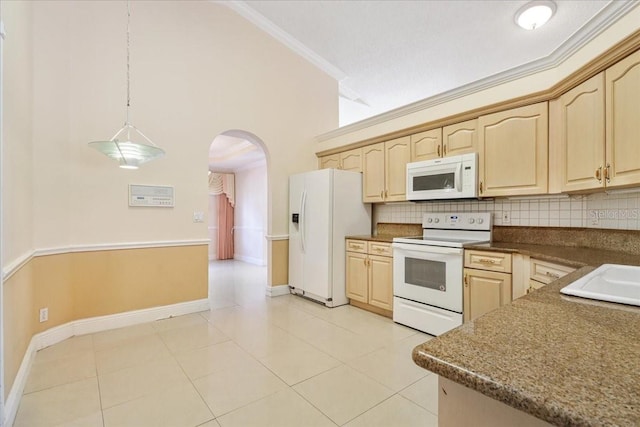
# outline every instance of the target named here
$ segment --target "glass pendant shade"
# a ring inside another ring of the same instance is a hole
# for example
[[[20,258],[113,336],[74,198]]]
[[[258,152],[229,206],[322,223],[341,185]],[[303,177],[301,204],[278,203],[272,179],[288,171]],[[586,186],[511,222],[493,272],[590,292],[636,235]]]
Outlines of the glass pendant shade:
[[[89,146],[94,148],[112,159],[118,161],[121,168],[128,169],[136,169],[141,165],[150,161],[164,156],[165,152],[154,144],[134,126],[127,122],[109,141],[98,141],[90,142]],[[132,133],[136,133],[149,143],[132,142]],[[124,134],[124,139],[118,139],[121,134]]]
[[[126,58],[127,84],[126,117],[126,121],[124,125],[110,140],[90,142],[88,145],[112,159],[117,160],[121,168],[128,169],[136,169],[141,165],[150,161],[164,156],[165,152],[157,146],[139,130],[129,122],[130,111],[130,2],[127,0],[127,54]],[[135,142],[133,136],[137,135],[135,139],[145,141],[143,142]]]

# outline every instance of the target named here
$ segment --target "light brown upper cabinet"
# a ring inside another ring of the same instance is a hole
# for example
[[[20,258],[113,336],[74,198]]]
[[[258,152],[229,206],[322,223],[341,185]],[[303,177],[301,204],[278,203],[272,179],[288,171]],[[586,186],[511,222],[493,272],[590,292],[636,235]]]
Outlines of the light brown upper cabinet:
[[[442,151],[442,128],[437,128],[415,134],[410,136],[411,154],[411,162],[423,161],[441,157]]]
[[[457,155],[475,152],[477,149],[477,119],[471,120],[415,134],[410,136],[411,148],[411,161],[413,162],[434,159],[451,155]]]
[[[358,172],[362,172],[362,148],[358,148],[327,156],[320,157],[320,169],[328,168],[332,168]]]
[[[363,202],[368,203],[396,201],[406,201],[406,165],[410,159],[410,136],[396,139],[363,147],[362,151],[363,167]]]
[[[319,161],[320,163],[319,169],[323,169],[330,168],[336,169],[340,169],[340,157],[341,153],[336,153],[336,154],[320,157]]]
[[[547,194],[548,182],[548,102],[543,102],[482,116],[478,120],[479,178],[479,193],[481,197]]]
[[[605,72],[606,114],[606,162],[603,173],[606,186],[624,186],[640,183],[640,50],[608,68]]]
[[[458,155],[476,152],[477,150],[477,119],[473,119],[464,122],[458,123],[444,127],[442,132],[443,146],[443,156],[447,156]]]
[[[550,173],[549,192],[553,193],[577,191],[603,187],[605,182],[603,169],[605,165],[605,76],[602,72],[569,91],[550,103]]]

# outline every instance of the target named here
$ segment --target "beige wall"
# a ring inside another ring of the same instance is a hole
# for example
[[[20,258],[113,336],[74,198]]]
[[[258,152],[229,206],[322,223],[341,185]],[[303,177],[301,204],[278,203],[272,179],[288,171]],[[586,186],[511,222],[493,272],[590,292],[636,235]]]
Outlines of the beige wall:
[[[313,136],[337,127],[337,83],[229,9],[215,2],[193,1],[132,2],[131,35],[132,122],[168,152],[165,158],[129,172],[87,146],[88,141],[110,138],[125,120],[125,53],[126,7],[124,1],[2,1],[2,17],[7,33],[4,61],[3,216],[4,269],[35,250],[137,242],[180,241],[207,238],[207,223],[192,223],[192,211],[207,211],[208,149],[216,135],[235,128],[249,132],[265,143],[269,173],[268,192],[268,234],[287,234],[288,175],[314,168]],[[76,253],[38,257],[30,261],[8,280],[4,289],[5,360],[6,388],[8,392],[32,334],[70,320],[202,298],[206,297],[207,249],[203,244],[191,255],[186,247]],[[131,183],[175,186],[176,207],[171,209],[128,208],[126,187]],[[286,255],[278,242],[275,283],[286,283]],[[50,309],[50,322],[38,324],[37,310],[45,305]],[[143,278],[137,271],[153,272]]]
[[[242,129],[259,137],[267,146],[270,178],[270,234],[287,233],[288,175],[315,167],[312,137],[337,126],[337,83],[227,8],[212,2],[191,1],[131,2],[131,34],[132,122],[167,151],[167,156],[136,171],[123,171],[113,162],[87,147],[87,142],[111,137],[125,118],[125,40],[126,10],[124,2],[70,2],[48,1],[34,3],[34,62],[45,65],[34,70],[35,98],[39,106],[34,115],[34,132],[44,137],[34,139],[34,151],[47,153],[38,157],[35,178],[39,196],[36,201],[36,247],[54,247],[66,242],[72,245],[207,238],[206,223],[192,223],[192,211],[207,211],[207,166],[209,145],[215,136],[230,129]],[[130,183],[175,185],[176,207],[172,209],[128,208],[126,187]]]
[[[1,168],[3,181],[3,225],[2,236],[3,258],[5,263],[10,262],[33,248],[33,187],[34,177],[33,166],[32,129],[31,117],[33,106],[33,63],[31,54],[32,48],[32,2],[2,2],[2,20],[5,25],[6,37],[3,47],[3,73],[4,85],[2,89],[3,103],[3,163]]]
[[[268,250],[271,256],[272,262],[269,266],[268,273],[268,282],[273,286],[284,285],[288,284],[288,254],[289,240],[273,240],[269,242]]]
[[[152,248],[71,253],[34,257],[5,282],[3,292],[4,305],[5,381],[5,396],[9,392],[32,336],[37,333],[76,320],[207,298],[208,283],[207,276],[207,245]],[[39,323],[39,308],[48,307],[49,321]]]

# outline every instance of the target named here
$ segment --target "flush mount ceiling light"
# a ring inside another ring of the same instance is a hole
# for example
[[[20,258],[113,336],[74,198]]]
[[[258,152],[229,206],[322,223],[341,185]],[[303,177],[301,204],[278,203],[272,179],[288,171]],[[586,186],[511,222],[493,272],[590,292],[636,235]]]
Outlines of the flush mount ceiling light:
[[[527,30],[533,30],[542,26],[552,17],[556,10],[556,5],[553,1],[547,0],[535,0],[526,4],[518,10],[515,16],[515,22],[521,27]]]
[[[136,169],[141,165],[154,159],[164,156],[165,152],[157,146],[139,130],[129,122],[130,112],[130,4],[127,0],[127,32],[126,36],[127,44],[127,89],[126,120],[124,125],[109,141],[98,141],[90,142],[89,146],[96,149],[110,158],[118,161],[121,168],[128,169]],[[137,139],[143,142],[135,142],[133,138]]]

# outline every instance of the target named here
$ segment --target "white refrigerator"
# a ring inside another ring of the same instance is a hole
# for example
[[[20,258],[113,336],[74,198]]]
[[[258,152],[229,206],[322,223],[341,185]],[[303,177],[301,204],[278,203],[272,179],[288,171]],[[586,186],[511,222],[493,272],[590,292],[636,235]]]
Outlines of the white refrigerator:
[[[345,235],[367,235],[371,233],[371,205],[362,203],[362,177],[360,173],[331,169],[323,169],[306,173],[293,175],[289,178],[289,285],[294,293],[310,298],[331,307],[347,304],[345,281]]]

